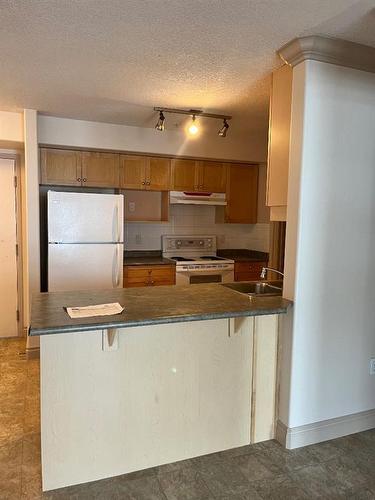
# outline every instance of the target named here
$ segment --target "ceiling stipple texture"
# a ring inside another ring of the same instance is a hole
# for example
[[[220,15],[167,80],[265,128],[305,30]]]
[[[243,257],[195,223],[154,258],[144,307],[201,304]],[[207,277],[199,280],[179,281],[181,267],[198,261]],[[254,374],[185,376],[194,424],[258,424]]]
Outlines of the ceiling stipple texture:
[[[276,56],[276,50],[294,37],[309,34],[332,35],[375,46],[375,0],[96,0],[0,0],[1,29],[0,34],[0,109],[13,110],[33,108],[50,115],[149,127],[154,125],[156,113],[151,108],[155,106],[202,108],[206,111],[234,114],[233,126],[247,131],[267,129],[268,114],[269,74],[282,63]],[[169,119],[169,128],[180,122],[177,116]]]

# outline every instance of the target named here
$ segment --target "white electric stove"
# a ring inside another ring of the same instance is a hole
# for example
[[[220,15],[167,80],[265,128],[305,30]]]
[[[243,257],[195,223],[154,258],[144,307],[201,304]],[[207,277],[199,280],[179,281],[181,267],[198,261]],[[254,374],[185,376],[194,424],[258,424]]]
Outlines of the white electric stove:
[[[162,238],[163,257],[171,259],[176,262],[176,284],[179,285],[217,282],[217,283],[234,281],[234,261],[226,258],[218,257],[216,254],[217,249],[216,244],[216,236],[186,236],[164,235]]]

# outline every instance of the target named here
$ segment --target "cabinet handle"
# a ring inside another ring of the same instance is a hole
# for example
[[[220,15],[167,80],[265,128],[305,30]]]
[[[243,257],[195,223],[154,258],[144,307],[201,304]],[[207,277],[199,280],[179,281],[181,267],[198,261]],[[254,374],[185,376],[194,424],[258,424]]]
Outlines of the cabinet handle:
[[[147,183],[144,181],[142,181],[142,185],[145,185]]]
[[[153,270],[148,270],[148,274],[151,275],[152,271]]]
[[[82,179],[84,183],[85,182],[87,181],[87,178],[84,178]]]
[[[148,181],[147,180],[146,185],[150,185],[150,181]]]
[[[81,182],[82,180],[79,176],[77,179],[78,182]]]
[[[153,285],[154,284],[154,280],[151,280],[150,284]]]

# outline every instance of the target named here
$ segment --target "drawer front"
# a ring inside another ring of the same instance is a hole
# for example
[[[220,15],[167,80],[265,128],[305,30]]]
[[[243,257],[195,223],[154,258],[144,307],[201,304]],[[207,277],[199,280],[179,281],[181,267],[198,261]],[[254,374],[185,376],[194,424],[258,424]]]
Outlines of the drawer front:
[[[140,279],[141,280],[132,279],[128,279],[124,278],[124,280],[123,287],[127,288],[128,287],[141,287],[154,286],[173,285],[175,284],[175,280],[170,279],[166,280]]]
[[[124,266],[124,287],[139,286],[137,287],[148,286],[171,285],[175,284],[175,267],[173,266]]]

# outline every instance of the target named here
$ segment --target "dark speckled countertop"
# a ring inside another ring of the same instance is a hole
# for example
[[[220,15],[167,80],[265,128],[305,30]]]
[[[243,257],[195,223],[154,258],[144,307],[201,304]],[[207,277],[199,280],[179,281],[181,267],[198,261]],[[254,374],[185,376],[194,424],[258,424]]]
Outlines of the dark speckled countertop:
[[[155,251],[125,251],[123,264],[132,266],[153,265],[175,265],[175,261],[169,259],[163,258],[160,249]]]
[[[198,285],[171,286],[101,290],[42,293],[33,296],[29,335],[34,336],[49,334],[76,332],[85,332],[108,328],[122,328],[146,325],[249,316],[265,315],[285,313],[291,302],[278,296],[270,297],[249,297],[218,284],[196,284]],[[81,319],[70,319],[64,308],[68,306],[82,306],[118,302],[125,308],[120,315],[96,317]]]
[[[268,262],[269,254],[265,252],[263,252],[247,249],[217,249],[217,255],[223,257],[229,258],[237,262]]]

